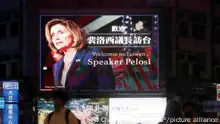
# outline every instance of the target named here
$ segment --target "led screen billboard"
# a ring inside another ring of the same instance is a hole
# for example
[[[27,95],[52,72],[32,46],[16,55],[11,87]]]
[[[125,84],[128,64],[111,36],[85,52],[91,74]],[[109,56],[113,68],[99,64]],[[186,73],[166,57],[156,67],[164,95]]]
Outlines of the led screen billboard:
[[[166,103],[166,98],[158,97],[154,98],[85,98],[71,99],[66,106],[72,111],[81,122],[83,124],[139,124],[156,124],[162,120],[164,115],[167,102]],[[41,97],[38,101],[38,124],[43,124],[43,122],[48,114],[54,110],[54,107],[52,99],[47,100]]]
[[[108,99],[102,98],[91,99],[89,98],[86,98],[82,99],[72,99],[68,102],[66,106],[74,113],[79,120],[81,120],[82,124],[101,124],[102,121],[108,119],[109,115],[108,111],[109,107]],[[45,118],[48,114],[54,110],[53,100],[46,100],[42,98],[38,100],[38,124],[43,124]]]
[[[41,79],[40,88],[42,89],[65,88],[72,91],[80,91],[84,90],[89,91],[105,90],[129,91],[152,90],[154,91],[159,89],[159,79],[158,75],[159,71],[158,61],[159,57],[158,55],[159,43],[159,15],[40,15],[40,22],[40,75]]]

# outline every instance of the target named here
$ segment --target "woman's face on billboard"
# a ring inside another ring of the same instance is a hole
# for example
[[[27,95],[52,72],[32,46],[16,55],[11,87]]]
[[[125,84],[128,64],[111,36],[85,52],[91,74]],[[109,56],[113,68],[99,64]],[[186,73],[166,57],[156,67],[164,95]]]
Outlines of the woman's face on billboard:
[[[70,31],[68,31],[66,27],[60,24],[55,24],[57,25],[52,26],[50,30],[52,41],[54,45],[58,50],[67,49],[73,46],[74,42],[74,38]]]

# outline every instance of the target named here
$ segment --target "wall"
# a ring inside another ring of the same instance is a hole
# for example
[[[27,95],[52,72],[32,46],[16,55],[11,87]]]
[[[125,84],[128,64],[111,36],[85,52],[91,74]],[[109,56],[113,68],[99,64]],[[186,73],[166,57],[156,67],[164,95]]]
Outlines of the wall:
[[[4,4],[2,0],[1,2],[2,2],[0,5],[0,11],[12,10],[13,9],[17,8],[20,4],[20,0],[6,0],[5,2],[4,0]]]
[[[19,38],[18,36],[16,37],[8,37],[1,40],[0,41],[1,44],[0,49],[1,52],[11,51],[15,51],[20,49],[20,45]]]
[[[211,7],[210,9],[211,5],[211,0],[178,0],[178,7],[181,8],[189,10],[203,12],[209,14],[211,13]]]

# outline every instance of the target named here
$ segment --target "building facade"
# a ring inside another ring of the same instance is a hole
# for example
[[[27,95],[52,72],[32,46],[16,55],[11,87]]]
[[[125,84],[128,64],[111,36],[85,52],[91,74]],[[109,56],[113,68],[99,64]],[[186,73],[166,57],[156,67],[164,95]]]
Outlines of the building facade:
[[[216,0],[214,0],[213,8],[212,10],[213,14],[212,18],[213,22],[213,27],[212,34],[213,40],[212,38],[213,42],[213,57],[214,55],[213,62],[213,69],[214,77],[213,75],[214,81],[219,82],[220,78],[219,76],[220,74],[220,62],[219,58],[220,54],[220,34],[219,36],[220,32],[220,2]]]
[[[1,39],[2,44],[0,48],[1,52],[1,63],[0,65],[3,70],[0,75],[3,78],[24,76],[33,77],[38,84],[39,72],[41,70],[38,65],[40,57],[39,54],[40,45],[39,47],[39,27],[34,24],[39,24],[39,17],[42,10],[48,10],[57,12],[64,7],[69,10],[96,9],[112,8],[114,5],[114,9],[132,9],[136,10],[141,9],[162,9],[171,10],[169,14],[172,14],[172,25],[170,25],[172,31],[168,32],[172,35],[172,46],[168,43],[164,43],[166,46],[163,51],[167,51],[161,56],[167,56],[164,58],[167,68],[166,67],[167,72],[166,77],[175,76],[191,76],[212,81],[218,81],[219,65],[217,56],[220,52],[218,48],[218,31],[219,27],[217,22],[218,16],[218,3],[214,4],[209,0],[194,0],[193,2],[189,0],[146,0],[135,2],[134,1],[126,2],[122,0],[113,2],[105,2],[101,5],[95,3],[103,3],[98,0],[94,2],[85,1],[76,1],[78,0],[70,1],[66,0],[65,2],[53,1],[39,1],[37,2],[23,1],[18,4],[22,4],[23,9],[7,11],[9,12],[0,18],[3,20],[0,26],[2,30],[1,35]],[[23,18],[18,18],[21,13]],[[215,23],[212,22],[216,19]],[[159,34],[163,35],[163,32]]]
[[[1,31],[0,36],[0,41],[2,45],[0,47],[0,67],[2,71],[0,73],[0,78],[3,79],[13,77],[17,78],[21,75],[22,61],[22,47],[20,34],[21,32],[21,12],[19,6],[16,6],[18,7],[8,10],[1,11],[2,15],[0,21],[0,27]]]
[[[188,0],[175,0],[175,5],[173,13],[173,18],[175,23],[173,23],[173,27],[175,27],[173,30],[172,57],[172,72],[173,76],[183,77],[188,78],[190,77],[188,83],[191,83],[187,89],[192,90],[196,93],[197,92],[204,92],[204,94],[209,91],[213,93],[208,97],[213,97],[210,99],[215,99],[215,87],[216,77],[215,79],[216,72],[214,68],[215,64],[214,59],[216,58],[215,53],[215,45],[213,42],[213,17],[213,2],[209,0],[196,0],[192,1]],[[181,85],[187,84],[186,83]]]
[[[164,64],[162,68],[167,71],[164,72],[165,77],[179,76],[182,77],[192,77],[200,80],[195,82],[205,81],[201,85],[197,83],[195,84],[198,89],[202,89],[205,87],[212,87],[210,91],[215,100],[215,85],[212,83],[218,83],[220,79],[219,75],[220,73],[220,33],[220,3],[216,0],[137,0],[129,1],[125,0],[115,0],[111,1],[95,0],[67,0],[63,1],[57,0],[49,0],[45,1],[41,0],[38,1],[24,0],[19,2],[14,1],[8,2],[13,6],[5,8],[5,6],[2,6],[3,10],[0,10],[4,15],[0,17],[0,41],[2,45],[0,47],[0,66],[1,70],[0,74],[0,78],[4,79],[11,78],[20,78],[25,76],[33,78],[31,82],[36,84],[36,89],[38,88],[39,82],[39,71],[41,71],[39,64],[40,57],[39,54],[40,45],[39,32],[39,17],[41,12],[45,11],[52,13],[58,13],[65,8],[65,10],[77,11],[82,10],[100,10],[104,9],[119,10],[151,10],[155,9],[168,10],[163,16],[170,19],[165,22],[161,25],[164,29],[168,29],[160,33],[165,39],[162,44],[166,47],[161,48],[164,52],[160,54]],[[189,81],[187,86],[182,82],[181,84],[177,83],[180,87],[185,85],[187,89],[192,89],[192,81]]]
[[[10,9],[0,10],[5,14],[1,18],[0,28],[2,29],[0,34],[1,34],[0,40],[2,44],[0,47],[1,54],[0,55],[0,66],[3,71],[0,72],[0,78],[7,79],[5,78],[27,76],[35,79],[35,84],[39,83],[39,71],[42,70],[38,67],[40,58],[39,53],[40,46],[39,45],[39,26],[38,28],[40,11],[45,10],[55,11],[57,12],[65,7],[66,9],[71,10],[101,9],[114,7],[114,9],[132,9],[136,10],[141,9],[162,9],[171,10],[170,12],[172,20],[172,25],[170,25],[172,31],[168,32],[172,35],[171,44],[167,39],[167,43],[164,43],[165,47],[163,51],[167,51],[160,56],[167,56],[164,58],[167,72],[165,77],[178,76],[190,76],[201,79],[210,80],[210,82],[218,82],[219,78],[218,75],[220,72],[220,65],[218,57],[220,55],[220,51],[218,48],[220,39],[218,33],[220,29],[218,22],[220,13],[219,9],[219,4],[218,2],[207,0],[194,0],[193,2],[189,0],[144,0],[136,2],[134,1],[126,2],[122,0],[113,2],[104,2],[97,0],[92,2],[84,0],[80,1],[75,0],[71,1],[66,0],[65,2],[55,1],[40,1],[36,2],[30,1],[15,2],[18,6],[7,7]],[[163,15],[168,17],[170,15]],[[102,4],[96,4],[98,3],[104,3]],[[18,8],[22,6],[22,9]],[[159,34],[163,35],[163,32]]]
[[[179,75],[177,76],[187,75],[191,75],[198,78],[202,78],[212,80],[212,34],[211,36],[212,30],[212,22],[211,18],[212,14],[211,9],[211,5],[210,0],[203,0],[203,2],[196,0],[192,2],[185,0],[177,0],[176,3],[175,16],[176,14],[175,27],[175,34],[172,46],[173,46],[173,75]]]

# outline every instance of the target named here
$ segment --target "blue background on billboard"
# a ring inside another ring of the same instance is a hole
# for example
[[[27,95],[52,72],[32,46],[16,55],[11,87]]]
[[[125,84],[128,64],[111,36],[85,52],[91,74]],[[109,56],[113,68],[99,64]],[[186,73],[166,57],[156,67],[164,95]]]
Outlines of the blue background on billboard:
[[[18,124],[18,105],[16,104],[5,104],[5,107],[3,117],[3,124]]]
[[[5,98],[5,102],[18,102],[18,91],[10,90],[5,90],[3,91],[3,95]]]
[[[3,109],[5,105],[5,101],[4,97],[0,97],[0,109]]]
[[[18,82],[3,82],[3,95],[5,98],[5,102],[18,102],[19,100],[19,93]]]

